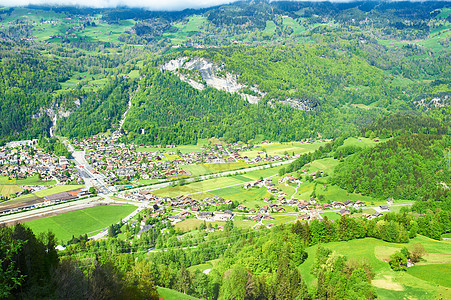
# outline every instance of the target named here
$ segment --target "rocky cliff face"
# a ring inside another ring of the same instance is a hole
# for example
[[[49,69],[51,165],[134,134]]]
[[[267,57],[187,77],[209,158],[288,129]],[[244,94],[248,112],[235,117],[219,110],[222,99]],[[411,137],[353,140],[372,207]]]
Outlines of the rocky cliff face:
[[[266,94],[253,85],[253,88],[238,82],[238,75],[228,72],[224,72],[222,67],[215,64],[203,58],[197,57],[192,58],[186,57],[180,57],[166,63],[158,68],[162,71],[168,71],[177,75],[182,81],[186,82],[196,89],[202,90],[207,86],[233,93],[239,93],[242,98],[253,104],[258,103]],[[285,105],[288,105],[295,109],[306,111],[310,111],[314,109],[316,105],[312,103],[307,99],[303,100],[299,99],[293,99],[289,98],[282,101],[277,101]],[[252,94],[243,92],[243,88],[252,91]],[[272,103],[278,100],[271,99],[268,103],[272,107]]]
[[[251,103],[257,103],[265,94],[253,86],[252,90],[261,96],[250,95],[240,91],[244,88],[247,88],[247,86],[239,83],[237,75],[227,72],[223,72],[221,67],[203,58],[196,57],[191,59],[187,57],[180,57],[170,61],[160,67],[160,70],[165,71],[169,71],[177,75],[181,80],[186,82],[198,90],[202,90],[207,86],[233,93],[238,93],[245,99]],[[196,70],[199,73],[202,79],[194,78],[180,71],[182,69],[190,71]]]

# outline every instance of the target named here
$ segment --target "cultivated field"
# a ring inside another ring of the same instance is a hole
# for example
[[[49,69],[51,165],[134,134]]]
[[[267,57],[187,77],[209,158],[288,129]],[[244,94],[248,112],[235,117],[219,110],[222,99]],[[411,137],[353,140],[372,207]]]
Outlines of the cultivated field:
[[[133,212],[136,208],[135,206],[125,205],[120,206],[99,206],[71,212],[51,217],[35,220],[25,223],[27,225],[37,234],[51,230],[60,242],[67,242],[73,235],[77,237],[86,233],[90,236],[94,235],[110,225],[119,222],[124,217]]]

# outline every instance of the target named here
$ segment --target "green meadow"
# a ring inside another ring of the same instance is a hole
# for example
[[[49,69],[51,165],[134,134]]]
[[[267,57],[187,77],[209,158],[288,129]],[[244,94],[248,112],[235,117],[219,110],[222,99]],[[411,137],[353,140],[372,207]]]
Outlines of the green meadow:
[[[110,225],[118,222],[123,218],[135,210],[136,206],[124,205],[122,206],[98,206],[81,210],[74,211],[55,216],[34,220],[26,223],[33,231],[33,232],[37,234],[51,230],[55,235],[58,240],[62,243],[66,242],[74,236],[82,235],[86,233],[90,236],[94,235]]]
[[[275,33],[276,27],[276,23],[275,25],[274,21],[266,21],[266,27],[264,31],[265,33],[273,35]]]
[[[290,143],[282,143],[260,144],[256,145],[257,147],[250,151],[245,151],[239,152],[242,157],[246,156],[250,158],[254,158],[258,155],[263,157],[267,154],[271,156],[277,155],[282,156],[287,153],[291,155],[293,154],[301,154],[305,153],[312,152],[319,148],[323,144],[318,142],[310,144],[296,142]],[[258,153],[262,151],[264,153]]]
[[[56,185],[52,187],[47,189],[46,189],[33,193],[33,195],[35,195],[39,197],[43,197],[59,193],[69,191],[76,190],[84,187],[84,185]]]
[[[191,15],[187,21],[185,20],[174,25],[178,30],[177,32],[173,33],[164,33],[162,37],[171,39],[172,44],[181,44],[187,42],[190,38],[192,36],[196,33],[201,31],[201,28],[206,21],[207,21],[206,17],[198,15]]]
[[[248,167],[250,165],[244,162],[232,162],[230,163],[225,163],[203,164],[196,164],[186,165],[182,166],[182,169],[191,173],[192,176],[197,176],[202,175],[222,172],[240,169]]]
[[[0,179],[0,185],[53,185],[57,182],[53,180],[51,181],[42,181],[40,180],[38,175],[34,175],[34,176],[27,177],[26,179],[9,179],[9,178],[5,176],[1,176]]]
[[[282,19],[283,21],[283,25],[286,26],[290,27],[293,29],[293,33],[296,34],[300,34],[304,32],[305,32],[305,28],[302,26],[292,18],[288,16],[284,16]]]
[[[157,290],[160,297],[160,299],[169,300],[192,300],[199,299],[192,296],[184,294],[180,292],[170,289],[162,287],[157,287]]]
[[[388,243],[378,239],[370,238],[361,239],[344,242],[334,242],[321,245],[330,249],[340,255],[346,256],[350,259],[365,260],[370,263],[374,270],[376,275],[372,283],[376,288],[379,299],[436,299],[440,298],[447,299],[451,298],[451,291],[449,288],[451,280],[449,268],[451,261],[449,254],[451,251],[451,242],[447,241],[436,241],[423,236],[419,236],[411,240],[408,244]],[[413,267],[409,268],[407,272],[394,272],[386,261],[390,255],[404,247],[411,248],[413,244],[418,242],[422,243],[428,253],[420,263]],[[303,277],[308,285],[314,284],[316,280],[310,271],[316,258],[316,254],[317,246],[313,246],[306,249],[308,253],[308,258],[299,268]]]

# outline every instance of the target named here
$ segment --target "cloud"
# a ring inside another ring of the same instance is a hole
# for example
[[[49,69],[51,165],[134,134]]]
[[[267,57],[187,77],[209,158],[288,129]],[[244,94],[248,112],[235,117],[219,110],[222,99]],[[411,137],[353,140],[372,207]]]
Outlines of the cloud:
[[[78,6],[96,8],[114,8],[120,6],[124,6],[132,8],[142,8],[152,10],[180,10],[188,8],[201,8],[230,3],[237,1],[235,0],[0,0],[0,6],[20,6],[35,5],[68,6]]]

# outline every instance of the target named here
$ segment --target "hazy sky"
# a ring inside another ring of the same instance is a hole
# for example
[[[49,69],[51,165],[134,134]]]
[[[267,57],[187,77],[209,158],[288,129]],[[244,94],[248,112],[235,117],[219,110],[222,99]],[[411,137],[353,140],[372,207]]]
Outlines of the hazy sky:
[[[152,10],[178,10],[188,8],[201,8],[234,2],[234,0],[0,0],[0,6],[25,6],[29,4],[36,5],[41,5],[45,4],[50,5],[73,6],[83,6],[97,8],[105,8],[122,6],[151,9]]]

